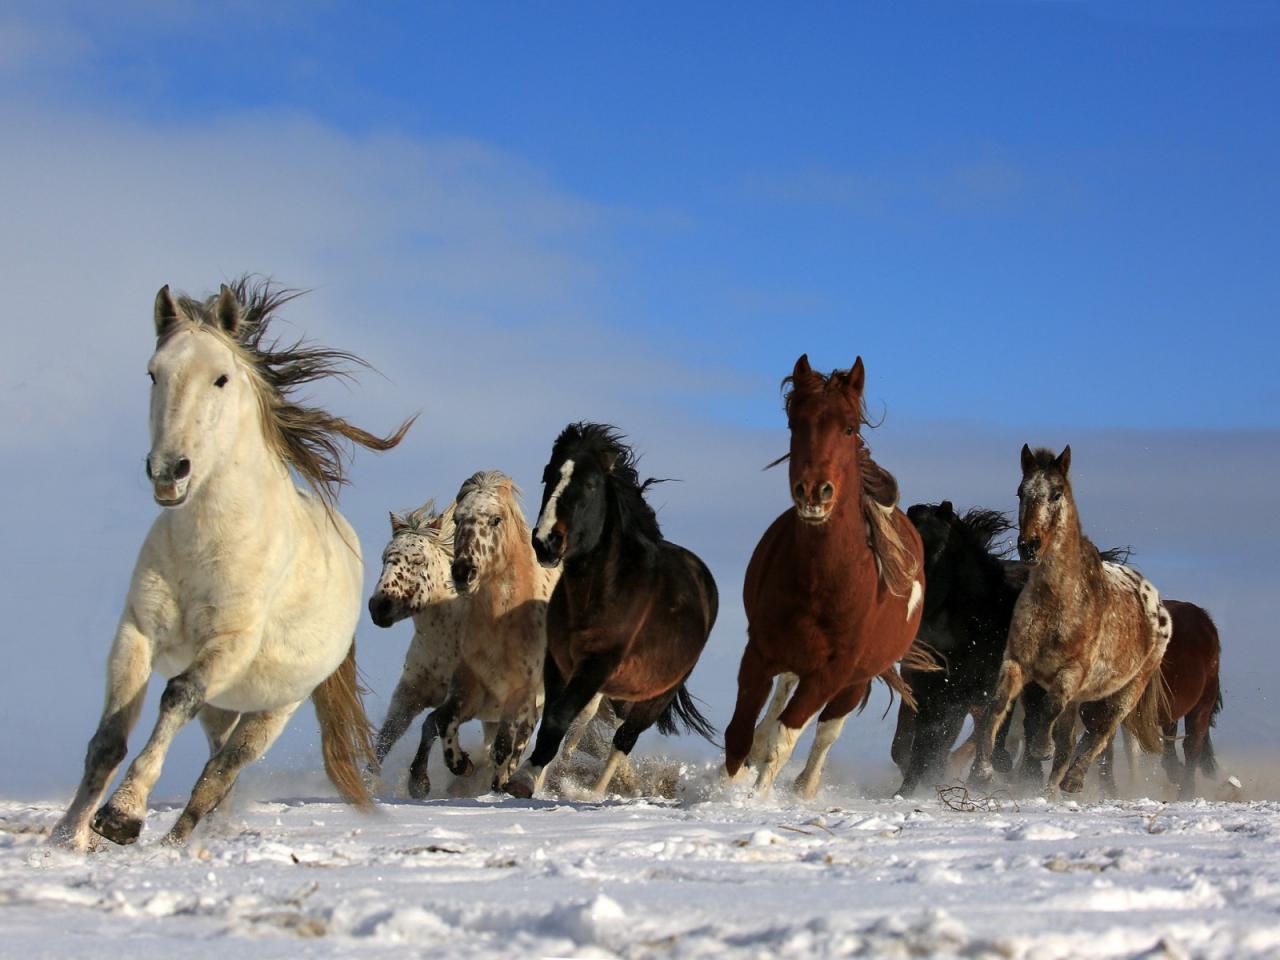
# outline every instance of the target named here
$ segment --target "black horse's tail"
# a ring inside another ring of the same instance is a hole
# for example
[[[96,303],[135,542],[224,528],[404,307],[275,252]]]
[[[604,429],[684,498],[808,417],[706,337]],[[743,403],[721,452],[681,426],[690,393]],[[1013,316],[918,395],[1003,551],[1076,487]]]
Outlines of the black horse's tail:
[[[698,700],[688,691],[686,683],[682,682],[677,689],[676,693],[657,720],[656,725],[658,731],[664,735],[680,734],[682,727],[684,732],[694,733],[702,737],[715,746],[721,746],[716,739],[716,730],[697,707]]]
[[[1200,767],[1202,774],[1211,777],[1216,776],[1218,768],[1211,735],[1211,728],[1216,725],[1217,716],[1223,706],[1223,698],[1220,686],[1210,716],[1209,725],[1206,729],[1200,759]]]

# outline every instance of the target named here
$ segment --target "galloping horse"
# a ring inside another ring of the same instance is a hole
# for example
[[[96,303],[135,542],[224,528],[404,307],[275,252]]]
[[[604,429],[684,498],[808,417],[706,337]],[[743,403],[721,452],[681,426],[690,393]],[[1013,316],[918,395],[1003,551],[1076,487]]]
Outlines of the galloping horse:
[[[1161,664],[1160,675],[1168,694],[1168,702],[1160,717],[1164,741],[1163,766],[1170,778],[1179,784],[1181,799],[1194,797],[1196,767],[1207,776],[1214,776],[1217,767],[1209,731],[1223,703],[1219,680],[1220,644],[1217,628],[1207,611],[1191,602],[1169,599],[1163,602],[1172,619],[1172,633]],[[1179,764],[1175,747],[1178,721],[1185,718],[1185,737],[1183,744],[1184,763]]]
[[[160,289],[153,313],[158,344],[149,364],[151,446],[145,469],[161,511],[142,546],[107,666],[107,695],[101,721],[88,747],[84,775],[70,807],[53,832],[53,842],[84,850],[93,831],[119,844],[136,841],[166,752],[179,729],[198,715],[206,731],[212,754],[166,841],[180,844],[230,790],[241,768],[264,754],[304,699],[312,697],[318,715],[326,771],[345,799],[361,805],[371,802],[360,774],[374,754],[355,669],[353,636],[360,608],[362,566],[356,534],[334,507],[337,489],[345,480],[344,439],[376,451],[396,447],[411,421],[386,438],[377,437],[319,409],[301,405],[291,394],[300,385],[345,372],[354,355],[297,343],[287,347],[264,342],[276,309],[295,295],[244,278],[202,302]],[[109,801],[93,814],[123,757],[153,669],[168,677],[155,730]],[[290,468],[311,486],[312,494],[295,487]]]
[[[1053,764],[1049,787],[1071,793],[1081,791],[1088,768],[1107,747],[1122,722],[1149,752],[1161,752],[1158,722],[1166,697],[1157,673],[1171,634],[1172,621],[1154,586],[1132,567],[1104,561],[1082,530],[1069,479],[1070,446],[1057,456],[1045,448],[1034,451],[1024,444],[1021,454],[1022,481],[1019,487],[1019,554],[1032,565],[1030,577],[1016,604],[996,693],[986,714],[970,779],[985,784],[992,775],[991,752],[997,731],[1014,700],[1029,681],[1044,687],[1046,720],[1026,747],[1033,759],[1045,759],[1053,742]],[[1072,759],[1076,707],[1086,730]]]
[[[466,616],[465,601],[457,597],[452,578],[455,503],[440,514],[433,513],[433,500],[406,515],[390,514],[392,537],[382,555],[383,570],[368,604],[373,623],[385,629],[407,617],[413,617],[414,633],[375,748],[376,760],[379,766],[416,716],[445,702],[458,663]],[[427,758],[435,734],[433,724],[423,735],[409,772],[408,791],[415,799],[424,799],[428,793]]]
[[[902,671],[916,701],[915,709],[905,702],[900,705],[892,756],[905,773],[899,793],[910,797],[922,782],[932,782],[944,775],[947,756],[969,714],[985,707],[995,690],[1014,606],[1030,572],[1027,564],[1003,558],[991,545],[996,537],[1014,528],[1004,513],[976,507],[957,515],[950,500],[937,504],[915,504],[906,513],[922,538],[927,585],[919,637],[945,661],[944,671]],[[1041,721],[1038,708],[1043,695],[1039,687],[1029,684],[1023,694],[1025,735],[1028,740]],[[993,758],[997,767],[1007,772],[1013,764],[1003,743],[1009,724],[1002,726]],[[1030,761],[1035,779],[1042,777],[1038,762]]]
[[[559,570],[541,568],[530,543],[530,533],[518,500],[519,492],[510,477],[498,471],[481,471],[464,482],[457,495],[452,579],[459,596],[465,598],[465,626],[460,659],[446,702],[426,720],[424,743],[432,726],[442,737],[446,764],[455,776],[469,773],[473,764],[458,742],[458,725],[475,717],[498,723],[490,744],[494,789],[501,789],[514,770],[535,727],[542,694],[542,666],[546,648],[547,602],[559,578]]]
[[[718,612],[718,594],[711,572],[694,553],[664,539],[637,474],[634,454],[614,428],[598,423],[569,424],[556,440],[544,474],[544,494],[532,544],[541,564],[563,564],[563,573],[549,604],[544,679],[547,699],[534,750],[505,788],[515,796],[530,797],[541,788],[546,768],[556,756],[569,725],[580,713],[587,717],[606,696],[624,719],[613,738],[613,749],[593,792],[601,795],[643,731],[656,722],[660,733],[676,733],[676,721],[711,740],[712,732],[687,691],[686,682],[708,638]]]
[[[924,591],[921,538],[897,506],[897,482],[872,460],[859,432],[867,421],[863,399],[865,372],[860,356],[851,369],[825,376],[812,370],[806,355],[796,362],[784,403],[791,433],[790,486],[794,506],[773,522],[755,549],[746,573],[744,599],[748,620],[748,640],[739,671],[737,705],[725,737],[727,776],[736,778],[754,743],[753,727],[776,674],[791,674],[798,678],[794,695],[769,726],[755,789],[766,793],[790,755],[803,728],[821,711],[815,745],[796,786],[805,797],[816,792],[826,756],[849,712],[867,701],[870,681],[879,677],[910,701],[910,693],[893,667],[912,647],[922,613]],[[933,663],[921,655],[920,667]]]

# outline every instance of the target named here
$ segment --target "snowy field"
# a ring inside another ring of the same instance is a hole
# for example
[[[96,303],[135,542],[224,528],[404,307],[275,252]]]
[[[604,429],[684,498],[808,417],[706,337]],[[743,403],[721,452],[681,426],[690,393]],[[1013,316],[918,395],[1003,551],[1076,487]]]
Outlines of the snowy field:
[[[998,809],[965,812],[948,808],[935,792],[912,801],[863,799],[842,788],[826,788],[813,803],[799,804],[784,793],[764,803],[722,788],[709,765],[686,765],[672,799],[584,802],[565,799],[518,801],[493,795],[384,803],[378,815],[363,816],[328,800],[254,798],[288,796],[278,776],[247,776],[240,798],[206,825],[185,851],[162,848],[156,841],[176,814],[174,805],[153,808],[141,844],[83,856],[49,848],[42,842],[62,803],[0,801],[0,956],[29,958],[137,955],[173,957],[730,957],[913,956],[1008,957],[1280,957],[1280,803],[1268,801],[1163,802],[1155,799],[1083,803],[997,798]]]

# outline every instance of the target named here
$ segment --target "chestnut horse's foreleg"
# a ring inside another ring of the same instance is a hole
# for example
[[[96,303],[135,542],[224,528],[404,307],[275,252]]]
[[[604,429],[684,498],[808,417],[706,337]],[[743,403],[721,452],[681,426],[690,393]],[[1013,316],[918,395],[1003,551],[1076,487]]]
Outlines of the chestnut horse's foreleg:
[[[1004,659],[995,693],[983,715],[979,735],[976,739],[976,755],[969,777],[970,783],[981,784],[989,783],[994,773],[991,759],[997,734],[1004,722],[1006,716],[1029,679],[1025,670],[1016,660]]]
[[[1216,768],[1210,736],[1210,728],[1217,697],[1217,685],[1213,684],[1210,693],[1197,704],[1184,720],[1183,756],[1184,760],[1179,793],[1180,799],[1191,799],[1195,793],[1195,778],[1197,767],[1205,773],[1211,776]],[[1169,740],[1165,749],[1172,749],[1173,741]],[[1173,725],[1173,735],[1176,736],[1177,724]]]
[[[530,797],[541,788],[546,768],[557,755],[568,728],[575,718],[600,691],[621,661],[621,650],[610,650],[590,654],[580,661],[573,674],[560,690],[554,693],[552,685],[547,684],[545,707],[533,752],[520,766],[505,786],[508,793],[520,797]]]
[[[199,822],[222,802],[233,786],[239,773],[243,768],[261,757],[281,733],[290,718],[300,705],[301,701],[283,708],[243,715],[224,745],[207,763],[193,790],[184,810],[162,842],[172,845],[183,845]]]
[[[764,759],[755,786],[756,793],[763,795],[769,792],[778,774],[789,760],[798,739],[817,713],[839,693],[842,699],[852,688],[836,691],[831,690],[831,681],[824,675],[810,674],[802,678],[794,695],[770,731]],[[842,712],[847,713],[856,703],[856,699],[851,706]]]
[[[764,715],[754,730],[752,744],[746,763],[753,768],[758,770],[763,760],[769,730],[781,714],[799,682],[799,677],[792,673],[782,673],[776,678],[774,694]]]
[[[840,735],[848,715],[862,700],[866,693],[867,682],[852,685],[839,693],[828,703],[819,716],[815,739],[804,767],[795,782],[795,788],[802,798],[811,799],[816,794],[829,751]]]
[[[127,752],[127,738],[140,713],[152,667],[151,642],[129,621],[120,624],[108,659],[106,700],[97,730],[89,742],[85,757],[83,776],[74,798],[63,816],[51,831],[50,843],[81,851],[87,850],[91,844],[90,819]]]
[[[750,641],[743,654],[738,673],[738,692],[734,715],[725,730],[725,774],[730,779],[735,779],[752,748],[756,720],[770,693],[773,676],[769,671],[768,666]]]
[[[1044,778],[1042,761],[1031,755],[1030,745],[1040,729],[1049,722],[1046,712],[1046,696],[1042,687],[1037,683],[1031,682],[1024,687],[1020,700],[1023,711],[1023,741],[1017,778],[1021,783],[1039,788],[1043,786]]]
[[[1056,795],[1072,757],[1072,752],[1075,745],[1075,722],[1076,712],[1074,708],[1059,715],[1050,725],[1053,741],[1053,760],[1046,788],[1050,796]]]

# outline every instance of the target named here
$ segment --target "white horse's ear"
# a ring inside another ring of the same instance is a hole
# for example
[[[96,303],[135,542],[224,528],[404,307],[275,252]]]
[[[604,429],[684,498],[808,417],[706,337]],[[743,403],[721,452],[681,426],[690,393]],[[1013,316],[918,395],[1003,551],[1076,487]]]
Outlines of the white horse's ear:
[[[223,331],[233,336],[238,332],[241,320],[241,309],[240,304],[234,292],[226,284],[222,284],[215,310],[215,314],[218,325]]]
[[[405,517],[393,511],[389,512],[390,523],[393,534],[399,534],[408,528],[408,523]]]
[[[160,288],[156,296],[154,308],[154,322],[157,337],[163,336],[170,326],[178,320],[178,311],[176,303],[171,293],[169,285],[166,284]]]

